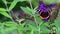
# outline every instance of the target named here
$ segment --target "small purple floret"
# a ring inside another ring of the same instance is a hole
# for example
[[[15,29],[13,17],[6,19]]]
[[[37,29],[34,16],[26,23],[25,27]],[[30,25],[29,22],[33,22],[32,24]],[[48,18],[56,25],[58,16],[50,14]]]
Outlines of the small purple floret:
[[[49,9],[48,8],[49,6],[50,9],[51,13],[52,12],[52,8],[58,5],[54,4],[52,4],[48,5],[48,6],[47,8],[46,6],[43,2],[41,4],[40,2],[39,9],[40,10],[42,10],[44,12],[48,12]],[[44,22],[48,22],[49,18],[46,18],[42,20],[46,21]],[[48,15],[49,17],[51,16],[49,15]],[[40,12],[41,11],[39,11],[39,12]]]
[[[44,10],[42,11],[47,12],[48,11],[45,4],[43,3],[42,2],[39,6],[39,10]]]

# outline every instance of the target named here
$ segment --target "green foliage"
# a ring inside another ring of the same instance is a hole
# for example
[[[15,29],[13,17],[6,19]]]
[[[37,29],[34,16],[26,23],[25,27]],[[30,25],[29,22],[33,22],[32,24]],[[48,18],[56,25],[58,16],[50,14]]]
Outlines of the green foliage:
[[[1,14],[9,18],[11,18],[11,17],[7,12],[7,10],[3,8],[0,8],[0,14]]]
[[[13,9],[18,2],[22,2],[27,0],[14,0],[11,4],[9,8],[9,11]]]
[[[51,32],[51,30],[48,29],[47,27],[49,26],[52,26],[55,25],[56,27],[57,34],[60,34],[60,25],[59,22],[60,22],[60,20],[55,20],[55,23],[49,25],[49,22],[47,22],[46,23],[43,20],[41,20],[40,16],[38,14],[35,14],[36,11],[36,12],[39,5],[39,1],[38,0],[14,0],[11,3],[8,8],[8,1],[5,0],[2,0],[4,4],[7,6],[6,9],[5,8],[0,8],[0,14],[3,15],[4,17],[9,18],[8,20],[2,22],[0,22],[0,34],[15,34],[15,33],[22,34],[22,33],[26,33],[26,34],[47,34]],[[19,6],[21,10],[24,11],[26,14],[28,14],[30,17],[33,17],[33,20],[28,20],[28,19],[21,18],[21,19],[16,19],[17,22],[15,22],[12,18],[13,16],[11,16],[9,12],[12,11],[13,8],[15,10],[14,7],[17,5],[18,2],[22,2],[21,4],[25,1],[25,2],[29,2],[27,4],[30,4],[31,1],[31,4],[33,6],[32,8],[28,8],[32,6],[26,6],[27,7]],[[54,3],[55,1],[53,0],[48,1],[50,5],[50,3]],[[46,0],[43,1],[46,2]],[[18,22],[19,24],[16,23]],[[3,17],[0,17],[3,18]],[[35,7],[33,8],[33,7]],[[10,20],[10,19],[12,19]],[[8,21],[9,20],[9,21]],[[11,21],[12,20],[12,21]]]
[[[34,7],[37,7],[39,4],[39,0],[33,0],[31,1]]]
[[[14,22],[9,21],[5,21],[7,22],[0,23],[0,31],[2,34],[6,34],[12,32],[17,29],[16,25],[17,26]]]
[[[33,10],[28,7],[21,7],[22,10],[26,13],[32,16],[33,16],[32,12],[35,12]]]
[[[48,30],[45,24],[42,24],[40,28],[41,28],[41,32],[44,33],[49,33],[50,32],[49,28]]]
[[[56,25],[57,34],[60,34],[60,20],[56,20],[54,24]]]
[[[33,34],[34,33],[34,31],[40,31],[39,29],[41,29],[41,33],[45,32],[44,33],[49,33],[51,31],[46,28],[46,25],[43,24],[43,21],[41,19],[39,19],[40,17],[38,17],[35,13],[33,14],[33,13],[35,9],[33,10],[27,7],[21,7],[21,8],[26,13],[30,15],[35,16],[35,19],[36,19],[37,23],[39,23],[39,26],[37,27],[37,26],[35,22],[27,21],[26,24],[31,24],[29,26],[31,30],[31,34]],[[33,12],[32,12],[33,11]],[[48,25],[48,24],[47,25]]]
[[[14,0],[11,4],[9,8],[9,12],[10,11],[14,8],[18,1],[16,0]]]

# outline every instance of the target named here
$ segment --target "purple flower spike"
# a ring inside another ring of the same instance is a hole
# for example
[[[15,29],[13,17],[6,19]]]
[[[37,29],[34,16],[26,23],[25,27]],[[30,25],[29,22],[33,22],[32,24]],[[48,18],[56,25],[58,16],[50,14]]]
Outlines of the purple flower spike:
[[[42,2],[39,6],[39,10],[44,10],[42,11],[47,12],[48,11],[45,4],[43,3]]]
[[[47,6],[43,3],[42,2],[39,6],[39,12],[40,18],[46,22],[48,22],[48,21],[50,17],[50,11]],[[51,6],[51,5],[50,4],[50,6]]]

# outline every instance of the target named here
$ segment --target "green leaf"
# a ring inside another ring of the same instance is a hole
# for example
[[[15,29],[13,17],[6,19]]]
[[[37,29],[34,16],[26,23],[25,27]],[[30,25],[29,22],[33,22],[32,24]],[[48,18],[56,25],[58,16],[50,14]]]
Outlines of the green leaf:
[[[55,25],[57,30],[57,34],[60,34],[60,18],[59,20],[55,20]]]
[[[17,27],[19,31],[24,30],[24,27],[25,23],[18,25],[18,27]]]
[[[17,24],[11,21],[5,21],[7,22],[3,22],[4,26],[5,27],[3,27],[5,32],[7,32],[7,33],[15,30],[16,28],[17,30]]]
[[[31,1],[34,7],[40,6],[39,5],[39,1],[37,0],[33,0]]]
[[[31,16],[33,16],[32,12],[35,12],[33,10],[28,7],[20,7],[23,11]]]
[[[0,8],[0,11],[4,11],[5,13],[6,9],[2,8]]]
[[[15,7],[18,2],[22,2],[27,0],[13,0],[13,1],[10,6],[9,8],[9,12],[10,11]]]
[[[7,13],[6,9],[2,8],[0,8],[0,14],[1,14],[9,18],[11,18],[11,16]]]
[[[30,1],[33,6],[34,7],[40,6],[39,5],[39,0],[30,0],[26,1],[30,4]]]
[[[18,28],[17,26],[19,34],[22,34],[23,30],[25,30],[24,25],[26,24],[25,23],[18,25]]]
[[[14,8],[18,1],[16,0],[14,0],[11,4],[9,8],[9,12],[10,11]]]
[[[34,32],[34,30],[31,30],[31,34],[35,33]]]
[[[37,30],[35,22],[27,20],[27,21],[22,24],[21,23],[19,27],[18,25],[19,30]],[[23,27],[26,26],[27,26],[28,24],[28,27]]]
[[[43,23],[40,27],[41,33],[49,33],[50,31]]]
[[[0,32],[6,34],[14,31],[18,28],[15,26],[17,26],[14,22],[8,21],[1,23],[0,26]]]
[[[9,18],[11,18],[11,17],[8,13],[4,12],[0,12],[1,14]]]
[[[35,20],[36,18],[37,23],[39,23],[40,27],[43,23],[43,22],[41,18],[39,17],[41,16],[35,15]]]
[[[27,25],[31,26],[29,25],[34,26],[30,28],[37,27],[36,23],[35,22],[30,20],[27,20],[23,23],[27,23],[25,24]]]
[[[39,7],[37,6],[33,9],[35,10]]]
[[[26,34],[30,34],[31,30],[26,30],[25,34],[26,32]]]
[[[11,21],[6,21],[2,23],[4,23],[4,24],[10,27],[17,26],[17,24]]]

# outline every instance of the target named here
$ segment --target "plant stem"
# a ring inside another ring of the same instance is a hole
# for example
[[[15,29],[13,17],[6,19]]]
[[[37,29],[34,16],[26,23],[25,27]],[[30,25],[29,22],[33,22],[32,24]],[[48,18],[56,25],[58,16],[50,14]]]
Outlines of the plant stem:
[[[35,22],[37,26],[38,26],[34,13],[35,12],[32,12],[34,19]],[[29,0],[30,6],[32,10],[33,8],[31,1],[33,0]]]
[[[7,12],[8,12],[11,17],[10,19],[14,22],[15,22],[13,19],[11,14],[8,8],[7,3],[7,1],[5,4]]]
[[[36,13],[32,12],[34,19],[35,22],[37,26],[39,33],[40,34],[40,24],[38,27],[38,23],[36,19],[34,14]],[[33,9],[35,11],[33,8],[31,1],[32,0],[29,1],[31,9]]]

